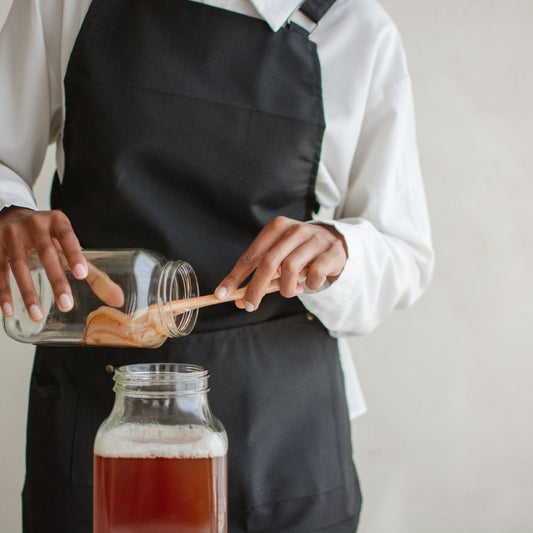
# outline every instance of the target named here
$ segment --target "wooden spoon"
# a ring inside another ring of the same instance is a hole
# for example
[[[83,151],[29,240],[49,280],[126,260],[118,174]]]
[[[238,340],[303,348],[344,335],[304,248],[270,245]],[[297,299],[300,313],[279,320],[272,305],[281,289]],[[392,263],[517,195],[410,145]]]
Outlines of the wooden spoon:
[[[87,318],[87,323],[84,333],[84,340],[85,344],[102,345],[135,346],[150,346],[155,347],[161,345],[165,339],[166,331],[161,322],[161,314],[156,303],[141,309],[130,315],[126,314],[119,310],[108,306],[102,306],[89,314]],[[242,287],[227,297],[220,299],[213,294],[193,298],[177,300],[166,303],[163,307],[164,312],[171,312],[173,317],[195,309],[227,302],[234,301],[243,297],[246,291],[246,287]],[[265,293],[272,293],[279,290],[279,279],[273,279],[266,289]],[[298,281],[302,282],[306,279],[307,268],[300,273]]]
[[[173,316],[175,316],[196,309],[237,300],[242,298],[245,294],[247,287],[243,287],[238,289],[231,294],[223,298],[218,298],[213,294],[206,295],[198,297],[186,299],[182,299],[169,302],[162,307],[166,310],[171,310]],[[267,294],[279,291],[280,287],[279,282],[279,277],[271,281],[267,287],[265,293]],[[298,278],[299,283],[305,281],[307,274],[307,269],[303,269]]]

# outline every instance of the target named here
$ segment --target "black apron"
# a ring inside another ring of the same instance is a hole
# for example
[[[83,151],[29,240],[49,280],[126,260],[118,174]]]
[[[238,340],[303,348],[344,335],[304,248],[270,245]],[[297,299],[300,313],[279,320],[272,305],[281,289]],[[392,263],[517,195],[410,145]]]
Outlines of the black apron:
[[[187,259],[195,268],[203,293],[212,292],[260,230],[272,218],[279,215],[307,221],[316,207],[314,187],[324,128],[320,68],[315,46],[306,30],[292,23],[273,33],[264,21],[210,6],[182,0],[93,0],[74,46],[66,74],[65,171],[63,182],[54,181],[51,205],[66,212],[84,248],[150,248],[172,259]],[[201,310],[197,326],[189,337],[169,340],[158,350],[143,349],[38,347],[31,382],[27,448],[27,472],[23,498],[25,531],[91,532],[92,510],[92,445],[97,428],[113,407],[112,368],[137,362],[168,361],[200,364],[210,370],[210,405],[229,433],[229,532],[355,532],[360,506],[359,487],[351,456],[350,429],[336,342],[316,319],[307,314],[299,300],[267,295],[256,313],[245,313],[228,303]],[[304,5],[306,14],[317,22],[333,1],[311,0]]]

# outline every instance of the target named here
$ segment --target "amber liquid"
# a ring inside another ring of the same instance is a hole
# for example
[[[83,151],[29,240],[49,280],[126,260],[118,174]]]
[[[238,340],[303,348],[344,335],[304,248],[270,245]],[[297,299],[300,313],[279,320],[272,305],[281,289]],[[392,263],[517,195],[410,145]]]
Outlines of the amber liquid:
[[[226,456],[195,458],[120,458],[95,455],[94,472],[94,533],[223,533],[227,532],[226,515]]]

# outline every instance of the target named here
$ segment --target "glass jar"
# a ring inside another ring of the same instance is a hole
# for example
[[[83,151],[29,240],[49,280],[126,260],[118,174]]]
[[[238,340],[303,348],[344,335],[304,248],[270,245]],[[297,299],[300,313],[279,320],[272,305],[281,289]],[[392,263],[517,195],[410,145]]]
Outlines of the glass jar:
[[[94,533],[110,533],[124,531],[131,533],[192,531],[206,533],[225,533],[227,529],[227,435],[221,423],[211,413],[207,398],[208,371],[201,367],[187,364],[158,363],[132,365],[121,367],[115,371],[115,403],[110,415],[101,425],[96,435],[94,447]]]
[[[192,267],[184,261],[169,261],[159,253],[140,249],[112,250],[83,250],[87,262],[89,274],[85,280],[77,280],[70,271],[66,262],[62,257],[68,281],[71,287],[74,305],[71,311],[63,312],[57,307],[52,289],[43,267],[36,253],[30,255],[29,262],[31,275],[44,312],[44,319],[39,322],[32,321],[26,309],[14,277],[10,272],[10,283],[13,296],[14,316],[4,318],[4,327],[7,334],[16,340],[35,344],[158,347],[168,338],[186,335],[194,328],[198,310],[187,310],[179,314],[173,314],[171,301],[198,296],[198,283]]]

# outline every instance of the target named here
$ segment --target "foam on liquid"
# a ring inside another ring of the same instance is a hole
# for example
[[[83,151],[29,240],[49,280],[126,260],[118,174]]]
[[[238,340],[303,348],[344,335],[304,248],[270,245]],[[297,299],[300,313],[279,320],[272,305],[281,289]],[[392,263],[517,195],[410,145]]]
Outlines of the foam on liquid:
[[[127,423],[98,433],[94,446],[94,453],[98,456],[120,458],[204,458],[224,456],[227,452],[227,440],[223,434],[213,432],[202,426],[197,425],[181,426],[170,426],[155,424],[139,424]]]

